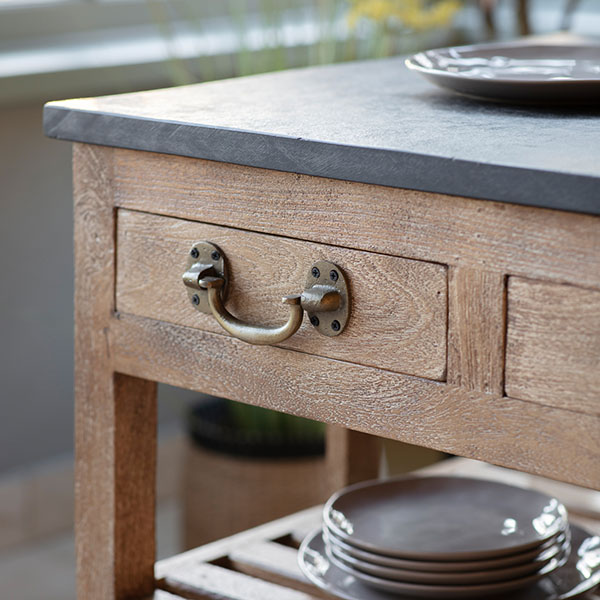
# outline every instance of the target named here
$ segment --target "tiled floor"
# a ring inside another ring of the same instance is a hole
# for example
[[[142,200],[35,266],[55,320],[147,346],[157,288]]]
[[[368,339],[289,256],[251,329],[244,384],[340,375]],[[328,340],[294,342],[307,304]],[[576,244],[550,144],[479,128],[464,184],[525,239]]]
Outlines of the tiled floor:
[[[72,532],[58,536],[49,538],[34,545],[28,545],[0,553],[0,600],[75,600],[75,562]],[[179,504],[174,499],[161,504],[157,512],[157,551],[159,560],[180,552],[180,520],[181,516]]]

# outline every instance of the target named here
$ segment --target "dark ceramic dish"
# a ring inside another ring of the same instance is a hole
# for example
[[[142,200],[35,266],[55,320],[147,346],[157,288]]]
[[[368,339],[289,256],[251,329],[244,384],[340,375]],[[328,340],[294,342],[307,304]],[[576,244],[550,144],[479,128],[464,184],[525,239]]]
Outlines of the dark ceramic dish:
[[[327,529],[346,543],[373,553],[414,560],[443,561],[480,560],[510,555],[537,548],[567,528],[566,509],[557,499],[537,491],[520,488],[502,483],[462,477],[430,477],[410,477],[360,483],[341,490],[332,496],[324,507],[323,520]]]
[[[534,104],[585,104],[600,103],[600,45],[537,45],[521,42],[486,44],[429,50],[415,54],[406,61],[407,67],[417,71],[438,86],[471,96],[503,102]]]
[[[321,530],[314,531],[304,541],[299,549],[298,558],[300,569],[311,582],[335,596],[347,600],[414,600],[425,597],[445,598],[492,597],[496,600],[570,600],[583,597],[600,583],[600,537],[589,533],[580,527],[571,525],[571,552],[565,564],[536,582],[524,589],[506,592],[500,589],[492,596],[474,590],[470,593],[464,590],[446,595],[438,590],[433,597],[428,591],[424,595],[414,591],[403,594],[387,592],[373,588],[333,564],[327,556]],[[471,586],[476,589],[481,586]]]
[[[326,544],[326,552],[331,561],[340,568],[349,567],[350,572],[357,571],[359,580],[361,572],[375,577],[397,581],[421,583],[439,585],[466,585],[499,582],[513,580],[538,573],[547,574],[559,566],[563,558],[568,555],[570,548],[569,543],[565,543],[558,554],[544,561],[528,562],[503,568],[482,569],[469,571],[449,572],[434,572],[387,567],[360,560],[346,554],[336,546],[328,543],[324,536]]]
[[[453,573],[499,569],[526,564],[536,565],[540,568],[560,552],[567,541],[567,535],[563,533],[545,543],[539,548],[516,554],[493,559],[470,561],[431,561],[411,560],[374,554],[345,543],[326,530],[323,533],[326,543],[339,549],[346,555],[351,557],[374,565],[406,570],[446,573]]]
[[[326,549],[326,553],[331,563],[370,587],[400,594],[409,594],[420,597],[441,599],[460,598],[481,598],[496,594],[516,591],[537,582],[545,576],[550,574],[567,562],[568,554],[564,553],[557,558],[553,559],[537,573],[507,579],[490,581],[484,577],[482,581],[458,582],[442,582],[434,580],[416,582],[405,579],[394,579],[364,572],[353,567],[330,552]],[[438,577],[443,574],[434,574]]]

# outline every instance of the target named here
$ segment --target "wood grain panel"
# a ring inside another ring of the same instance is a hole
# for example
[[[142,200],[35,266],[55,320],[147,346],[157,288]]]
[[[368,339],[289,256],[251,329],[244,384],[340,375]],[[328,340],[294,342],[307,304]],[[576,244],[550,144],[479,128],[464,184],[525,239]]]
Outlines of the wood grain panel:
[[[155,590],[152,595],[145,598],[144,600],[185,600],[180,596],[176,596],[168,592],[161,590]]]
[[[508,289],[508,320],[506,370],[506,391],[509,396],[593,414],[600,414],[600,292],[564,285],[556,285],[526,279],[510,277]]]
[[[351,484],[370,479],[378,478],[382,448],[381,440],[375,436],[333,425],[327,426],[326,440],[327,488],[330,495],[341,488]]]
[[[155,564],[155,576],[159,582],[176,570],[183,572],[187,569],[193,569],[194,565],[204,562],[216,561],[225,557],[239,547],[265,540],[273,540],[287,536],[293,531],[298,529],[309,531],[315,528],[321,523],[322,515],[322,505],[318,505],[234,535],[159,561]]]
[[[448,382],[465,388],[499,395],[503,394],[505,324],[505,277],[500,273],[453,267],[449,272]]]
[[[306,317],[300,331],[280,345],[306,352],[440,380],[445,377],[447,300],[446,268],[440,265],[352,250],[129,211],[120,209],[118,220],[117,310],[215,332],[223,332],[213,316],[198,312],[190,303],[186,289],[181,280],[192,244],[199,240],[209,240],[221,248],[227,257],[230,277],[228,308],[241,320],[268,325],[283,323],[287,318],[287,310],[279,300],[284,294],[301,293],[312,264],[318,259],[327,259],[339,265],[348,277],[351,296],[351,316],[346,330],[337,338],[318,335]]]
[[[156,552],[155,521],[156,508],[157,422],[156,382],[116,373],[114,377],[114,483],[116,500],[114,510],[114,546],[115,550],[114,577],[117,584],[116,598],[126,598],[139,594],[139,590],[150,589]],[[108,442],[110,432],[104,432]],[[99,487],[97,480],[92,491]],[[84,570],[91,569],[88,564]]]
[[[311,583],[302,572],[298,564],[298,552],[296,548],[269,541],[262,541],[234,549],[228,556],[228,562],[236,571],[274,583],[278,584],[313,595],[326,600],[332,600],[332,596],[326,592],[321,590]]]
[[[93,600],[118,600],[152,593],[153,588],[155,484],[156,388],[154,383],[123,375],[114,376],[111,358],[109,326],[114,308],[114,214],[111,191],[112,150],[91,146],[74,146],[75,289],[75,518],[78,597]]]
[[[116,204],[124,207],[342,246],[458,266],[574,283],[600,288],[600,217],[477,200],[300,175],[188,158],[116,149],[114,187]]]
[[[315,600],[318,596],[266,581],[214,565],[202,563],[186,569],[175,569],[167,575],[161,584],[165,589],[192,600]]]
[[[226,336],[122,314],[111,326],[115,364],[122,372],[233,399],[370,433],[515,468],[590,487],[600,487],[598,434],[600,418],[509,398],[501,398],[440,383],[269,346],[254,347]]]

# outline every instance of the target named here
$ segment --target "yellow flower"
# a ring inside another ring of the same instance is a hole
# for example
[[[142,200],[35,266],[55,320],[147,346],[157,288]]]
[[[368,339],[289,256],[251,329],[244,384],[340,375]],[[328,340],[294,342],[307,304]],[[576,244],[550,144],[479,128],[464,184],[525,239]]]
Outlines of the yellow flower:
[[[349,23],[353,26],[363,17],[377,22],[396,21],[408,28],[415,30],[422,30],[441,27],[449,24],[456,13],[461,7],[461,0],[439,0],[435,1],[421,0],[352,0],[353,5],[349,13]]]

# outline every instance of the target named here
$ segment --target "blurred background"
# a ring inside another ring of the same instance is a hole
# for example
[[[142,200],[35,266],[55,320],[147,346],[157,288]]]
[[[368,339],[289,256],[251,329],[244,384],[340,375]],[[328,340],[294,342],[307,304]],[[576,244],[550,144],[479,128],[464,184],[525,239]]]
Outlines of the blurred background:
[[[108,94],[179,85],[290,68],[411,53],[420,49],[568,30],[583,35],[600,33],[600,0],[221,0],[0,0],[0,273],[0,379],[0,598],[68,600],[75,597],[72,533],[73,281],[70,144],[44,139],[41,127],[42,103],[55,99]],[[196,479],[200,448],[210,448],[196,407],[209,406],[208,419],[224,409],[189,392],[161,386],[159,392],[159,556],[165,556],[200,541],[189,533],[195,525],[190,512],[199,503]],[[305,468],[319,468],[323,429],[310,423],[293,423],[268,414],[244,413],[243,409],[227,403],[228,419],[243,430],[298,432],[309,441],[310,451],[304,450]],[[387,443],[381,469],[391,473],[437,459],[437,455]],[[295,504],[310,503],[311,498],[294,498]],[[230,457],[236,448],[226,447]]]

